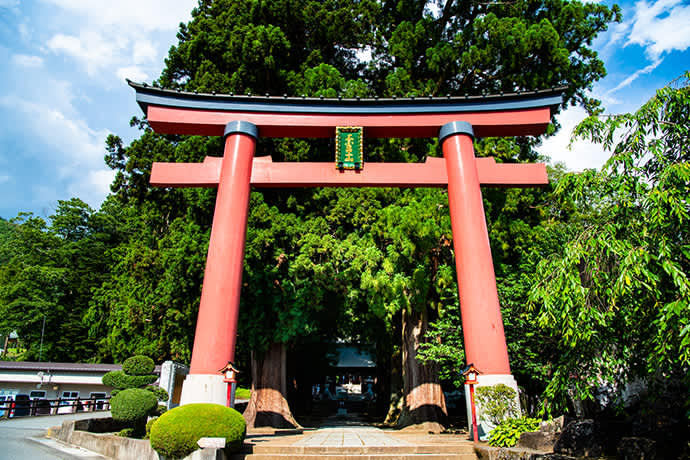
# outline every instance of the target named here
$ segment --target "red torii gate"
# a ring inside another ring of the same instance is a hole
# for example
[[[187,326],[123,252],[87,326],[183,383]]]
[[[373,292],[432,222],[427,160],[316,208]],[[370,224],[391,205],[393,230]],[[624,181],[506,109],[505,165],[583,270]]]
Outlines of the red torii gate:
[[[217,187],[218,191],[197,323],[190,372],[183,386],[182,403],[199,402],[226,403],[226,385],[218,371],[234,359],[250,187],[370,187],[447,187],[456,263],[466,358],[481,371],[480,384],[504,383],[516,388],[516,383],[511,374],[487,230],[480,186],[520,187],[546,185],[548,181],[545,164],[498,164],[491,158],[475,158],[473,147],[473,137],[536,135],[544,133],[554,111],[562,101],[562,89],[477,97],[337,99],[201,94],[155,88],[130,82],[152,128],[159,133],[225,136],[224,157],[207,157],[203,163],[153,163],[151,185],[169,187]],[[363,126],[366,137],[439,137],[444,158],[428,158],[425,163],[367,163],[364,170],[338,170],[333,163],[273,163],[270,157],[254,158],[257,137],[333,137],[337,126]]]

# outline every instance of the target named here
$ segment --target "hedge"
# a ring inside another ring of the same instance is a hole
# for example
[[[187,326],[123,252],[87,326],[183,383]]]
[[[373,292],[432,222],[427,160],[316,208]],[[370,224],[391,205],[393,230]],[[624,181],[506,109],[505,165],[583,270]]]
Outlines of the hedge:
[[[152,374],[155,368],[155,364],[153,360],[147,356],[140,355],[136,355],[129,358],[125,360],[122,367],[123,372],[131,376],[142,376]]]
[[[222,437],[226,439],[225,451],[228,455],[241,449],[246,433],[246,426],[245,421],[241,414],[233,409],[218,404],[202,403],[196,403],[177,407],[160,416],[151,428],[150,435],[151,446],[160,454],[170,458],[183,458],[199,448],[196,442],[203,437]]]
[[[151,384],[157,380],[158,376],[154,374],[148,375],[128,375],[122,371],[112,371],[105,374],[102,379],[104,385],[113,387],[120,390],[131,388],[139,388]]]
[[[129,423],[135,423],[144,419],[158,406],[158,399],[152,392],[136,388],[130,388],[118,392],[111,400],[111,412],[113,420]]]

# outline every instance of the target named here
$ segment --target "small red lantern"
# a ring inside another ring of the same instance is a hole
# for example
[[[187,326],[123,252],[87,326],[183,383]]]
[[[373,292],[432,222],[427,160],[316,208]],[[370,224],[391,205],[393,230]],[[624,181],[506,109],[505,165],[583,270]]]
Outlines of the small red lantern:
[[[473,436],[474,442],[478,442],[478,429],[476,417],[476,408],[474,398],[474,385],[478,384],[478,378],[479,372],[477,368],[475,368],[473,364],[469,364],[461,373],[467,378],[465,383],[469,386],[470,394],[471,414],[472,420],[472,424]]]
[[[234,408],[234,404],[236,383],[236,374],[240,372],[230,360],[227,365],[218,371],[224,374],[224,379],[222,380],[228,384],[227,389],[227,407]]]
[[[462,372],[466,379],[466,384],[471,385],[475,385],[478,383],[478,379],[479,371],[475,368],[473,364],[469,364]]]

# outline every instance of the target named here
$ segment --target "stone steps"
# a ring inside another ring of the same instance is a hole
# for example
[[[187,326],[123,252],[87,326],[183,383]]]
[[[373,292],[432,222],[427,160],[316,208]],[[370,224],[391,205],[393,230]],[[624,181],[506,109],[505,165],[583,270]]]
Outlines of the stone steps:
[[[301,458],[331,460],[341,459],[374,460],[478,460],[472,446],[462,445],[447,445],[441,444],[437,445],[381,446],[303,446],[281,445],[255,445],[241,454],[233,456],[231,460],[262,460],[297,459]]]
[[[230,458],[233,460],[270,460],[299,459],[344,460],[477,460],[476,454],[365,454],[343,455],[339,454],[327,455],[293,454],[284,453],[282,454],[251,454],[244,456],[237,455]]]
[[[275,433],[253,433],[245,439],[244,451],[233,456],[228,460],[282,460],[286,459],[329,460],[343,459],[348,460],[477,460],[473,443],[467,440],[465,436],[448,436],[432,435],[425,431],[405,431],[385,430],[367,425],[353,425],[339,426],[323,426],[315,430],[305,430],[299,434],[280,436]]]
[[[271,460],[294,459],[304,458],[311,459],[332,460],[433,460],[477,460],[476,454],[380,454],[330,455],[309,455],[289,454],[285,453],[283,454],[251,454],[244,456],[236,455],[230,458],[233,460]]]
[[[323,455],[332,454],[345,454],[349,455],[368,454],[447,454],[445,453],[458,454],[467,453],[474,454],[474,450],[471,446],[461,445],[449,445],[441,444],[437,445],[377,446],[289,446],[267,445],[254,445],[252,453],[257,454],[270,454],[281,453],[288,450],[292,453],[299,454]]]

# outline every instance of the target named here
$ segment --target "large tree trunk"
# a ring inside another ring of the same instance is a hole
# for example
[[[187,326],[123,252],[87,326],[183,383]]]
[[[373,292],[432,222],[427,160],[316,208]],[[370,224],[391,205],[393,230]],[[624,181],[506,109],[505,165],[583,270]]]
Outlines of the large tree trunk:
[[[263,356],[259,356],[252,350],[251,355],[252,384],[250,401],[243,415],[247,423],[247,428],[262,427],[285,428],[300,427],[293,417],[286,398],[286,360],[285,345],[278,343],[272,343],[267,351]]]
[[[403,344],[402,349],[403,371],[403,393],[404,397],[402,413],[398,421],[398,427],[404,427],[415,425],[423,425],[423,430],[438,432],[442,431],[447,420],[447,412],[444,395],[439,382],[439,367],[437,363],[429,363],[425,365],[417,360],[417,350],[424,337],[428,328],[428,315],[426,307],[422,312],[414,311],[410,312],[403,310],[403,328],[402,332]]]
[[[393,354],[390,360],[390,375],[388,381],[388,398],[387,405],[388,407],[386,416],[384,420],[384,424],[390,426],[397,425],[402,412],[403,400],[402,377],[402,361],[400,349],[397,349]]]

